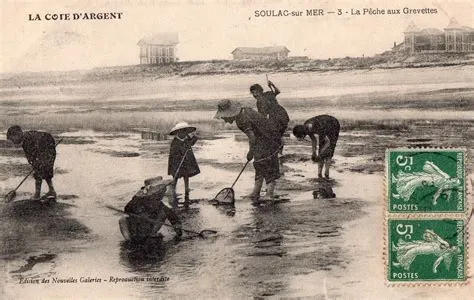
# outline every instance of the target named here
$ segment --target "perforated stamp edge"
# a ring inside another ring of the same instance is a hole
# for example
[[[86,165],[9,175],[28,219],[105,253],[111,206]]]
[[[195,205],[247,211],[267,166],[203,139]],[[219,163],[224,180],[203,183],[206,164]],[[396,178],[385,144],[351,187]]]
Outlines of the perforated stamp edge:
[[[470,178],[469,171],[471,157],[469,149],[457,147],[448,147],[410,147],[388,148],[386,150],[384,166],[384,187],[383,191],[384,207],[382,211],[383,217],[383,254],[382,261],[384,268],[384,281],[386,286],[391,287],[428,287],[433,286],[450,287],[465,286],[470,284],[472,276],[469,262],[470,254],[470,236],[469,231],[470,221],[474,213],[473,205],[474,193],[474,178]],[[388,222],[388,218],[399,219],[447,219],[462,218],[466,224],[464,232],[465,262],[465,272],[466,276],[464,281],[419,281],[393,282],[388,280],[389,271]],[[387,156],[390,151],[414,151],[418,149],[421,150],[437,150],[460,151],[464,151],[465,201],[465,208],[464,212],[448,213],[419,213],[415,212],[393,213],[389,212],[389,205],[388,192],[389,194]]]
[[[432,218],[426,215],[407,218],[405,214],[404,215],[392,216],[389,218],[385,218],[384,225],[384,237],[383,256],[385,285],[391,287],[402,287],[410,286],[414,287],[425,286],[463,286],[469,284],[471,275],[469,265],[469,237],[470,239],[469,230],[469,217],[461,217],[459,214],[456,218],[452,216],[448,217],[442,217]],[[463,258],[464,260],[463,264],[464,270],[464,279],[457,280],[453,279],[425,280],[421,279],[419,280],[411,279],[396,281],[389,281],[390,274],[389,273],[391,269],[389,264],[390,262],[390,247],[389,243],[390,241],[389,234],[390,236],[389,227],[389,220],[416,220],[434,221],[451,220],[462,220],[464,223],[463,238],[464,254]]]

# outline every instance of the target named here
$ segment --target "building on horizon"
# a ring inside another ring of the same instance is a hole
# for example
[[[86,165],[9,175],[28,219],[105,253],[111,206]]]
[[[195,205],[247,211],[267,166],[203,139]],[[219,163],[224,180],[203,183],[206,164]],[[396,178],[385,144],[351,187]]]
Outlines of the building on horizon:
[[[462,26],[457,22],[455,18],[451,18],[447,27],[442,30],[435,28],[427,28],[420,30],[412,21],[404,32],[404,39],[403,43],[394,46],[393,51],[405,51],[410,53],[425,52],[474,52],[474,28],[467,26]]]
[[[147,37],[141,38],[137,44],[140,46],[140,50],[139,54],[140,64],[159,64],[176,62],[179,60],[177,56],[177,47],[179,40],[178,33],[170,32],[164,32],[151,35]]]
[[[234,49],[231,53],[233,56],[233,60],[275,60],[284,59],[288,58],[289,51],[286,46],[270,46],[268,47],[238,47]]]

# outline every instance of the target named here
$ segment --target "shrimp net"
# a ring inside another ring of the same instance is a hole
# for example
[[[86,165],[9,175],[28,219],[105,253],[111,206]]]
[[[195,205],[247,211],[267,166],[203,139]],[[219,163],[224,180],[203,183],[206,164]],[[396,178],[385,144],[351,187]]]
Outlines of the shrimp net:
[[[235,202],[235,194],[233,189],[231,188],[224,188],[214,197],[213,202],[217,203],[215,204],[226,205],[233,205]]]

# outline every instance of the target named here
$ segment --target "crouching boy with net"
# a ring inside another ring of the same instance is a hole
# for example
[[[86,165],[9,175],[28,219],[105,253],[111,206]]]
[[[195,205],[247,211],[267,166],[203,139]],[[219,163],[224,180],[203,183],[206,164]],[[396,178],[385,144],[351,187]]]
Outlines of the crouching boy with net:
[[[125,206],[124,211],[127,215],[123,217],[119,220],[120,229],[122,234],[126,240],[138,243],[142,243],[151,238],[160,237],[158,232],[168,219],[179,238],[182,236],[181,223],[178,217],[171,208],[167,207],[162,201],[165,194],[167,186],[173,183],[173,180],[160,180],[158,179],[152,182],[145,182],[145,186],[133,196],[132,200]]]

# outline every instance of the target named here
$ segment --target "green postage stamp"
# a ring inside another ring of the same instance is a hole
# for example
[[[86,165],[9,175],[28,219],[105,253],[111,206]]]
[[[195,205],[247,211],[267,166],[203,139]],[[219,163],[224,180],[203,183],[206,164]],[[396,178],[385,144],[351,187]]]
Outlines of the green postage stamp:
[[[415,149],[389,149],[386,153],[386,170],[388,209],[389,213],[462,213],[466,211],[466,149]]]
[[[395,282],[443,281],[448,282],[465,281],[467,277],[467,255],[466,238],[465,229],[466,223],[462,218],[454,219],[388,219],[388,231],[387,260],[388,266],[387,270],[388,282]]]

